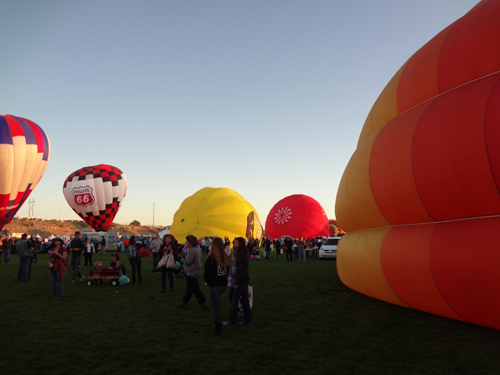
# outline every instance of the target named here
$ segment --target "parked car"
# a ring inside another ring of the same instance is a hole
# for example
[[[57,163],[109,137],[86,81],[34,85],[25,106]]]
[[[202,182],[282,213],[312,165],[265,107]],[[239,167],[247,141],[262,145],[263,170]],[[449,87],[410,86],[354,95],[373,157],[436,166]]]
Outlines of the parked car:
[[[320,259],[331,258],[336,259],[337,247],[338,243],[341,238],[342,237],[330,237],[325,240],[321,246],[319,250],[319,257]]]

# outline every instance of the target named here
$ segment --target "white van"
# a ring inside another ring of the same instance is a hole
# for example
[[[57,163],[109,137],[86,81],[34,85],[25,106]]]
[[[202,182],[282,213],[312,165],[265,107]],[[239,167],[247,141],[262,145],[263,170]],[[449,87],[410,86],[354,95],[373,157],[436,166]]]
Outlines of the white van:
[[[320,259],[331,258],[336,259],[337,247],[338,243],[341,238],[342,237],[330,237],[325,240],[321,246],[319,250],[319,257]]]

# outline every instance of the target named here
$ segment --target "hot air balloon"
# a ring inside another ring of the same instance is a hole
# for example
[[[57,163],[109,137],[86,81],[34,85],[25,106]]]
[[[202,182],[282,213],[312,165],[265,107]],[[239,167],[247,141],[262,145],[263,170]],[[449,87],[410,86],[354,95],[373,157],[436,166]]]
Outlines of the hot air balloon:
[[[46,169],[50,155],[50,144],[47,135],[37,124],[27,119],[10,115],[0,115],[0,230],[12,220],[22,205],[37,185]]]
[[[236,192],[228,188],[221,188],[205,187],[183,201],[180,207],[174,215],[173,223],[170,229],[170,233],[176,237],[181,242],[189,233],[199,238],[215,236],[223,238],[227,235],[230,238],[236,237],[259,238],[263,237],[263,229],[257,212],[252,205]]]
[[[328,221],[329,223],[329,236],[331,237],[335,237],[340,235],[338,234],[342,234],[345,233],[339,226],[337,221],[332,219]]]
[[[328,236],[329,232],[328,218],[322,206],[314,199],[305,195],[298,194],[286,197],[275,204],[268,214],[265,227],[267,236],[271,238],[279,238],[286,235],[296,238],[310,238],[318,236]]]
[[[113,166],[101,164],[100,165],[90,166],[82,168],[70,174],[63,184],[63,192],[67,202],[74,211],[91,227],[97,231],[102,231],[107,232],[115,217],[126,195],[127,187],[127,181],[125,176],[121,170]]]
[[[357,147],[342,177],[336,201],[336,218],[347,233],[340,242],[337,254],[337,269],[342,282],[351,288],[374,298],[451,318],[500,329],[500,285],[498,274],[500,263],[500,192],[500,0],[480,1],[464,16],[446,28],[415,53],[392,78],[375,103],[366,120]]]

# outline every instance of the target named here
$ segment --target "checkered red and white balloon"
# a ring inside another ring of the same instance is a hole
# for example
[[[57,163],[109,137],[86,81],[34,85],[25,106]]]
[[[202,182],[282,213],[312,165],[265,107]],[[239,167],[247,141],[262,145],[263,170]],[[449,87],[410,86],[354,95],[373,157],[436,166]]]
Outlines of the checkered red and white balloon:
[[[90,166],[82,168],[70,174],[65,181],[63,187],[63,192],[66,199],[71,208],[91,227],[97,231],[107,231],[111,225],[126,195],[127,187],[127,181],[125,176],[121,170],[113,166],[104,164]]]

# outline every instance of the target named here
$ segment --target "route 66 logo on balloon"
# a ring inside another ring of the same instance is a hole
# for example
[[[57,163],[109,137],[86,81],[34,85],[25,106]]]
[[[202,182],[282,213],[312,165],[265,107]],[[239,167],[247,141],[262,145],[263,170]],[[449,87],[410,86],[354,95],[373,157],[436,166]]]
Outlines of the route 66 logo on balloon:
[[[93,192],[93,188],[89,186],[87,186],[81,187],[80,185],[80,187],[76,187],[72,189],[72,193],[74,198],[74,202],[79,206],[87,206],[95,203],[95,200]]]
[[[97,231],[108,231],[126,195],[127,187],[127,181],[125,176],[121,170],[113,166],[104,164],[90,166],[82,168],[70,174],[65,181],[63,187],[63,192],[66,200],[72,209],[91,227]]]

